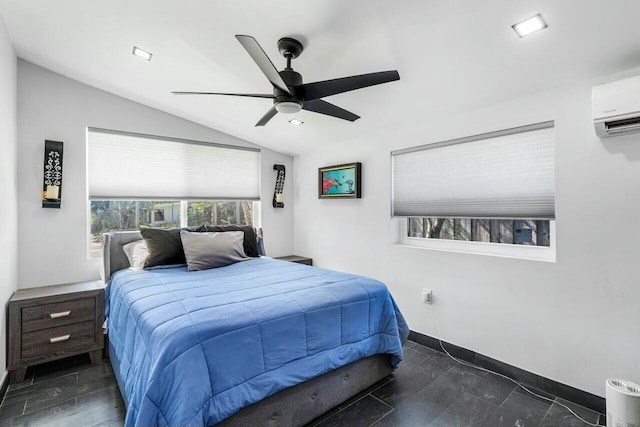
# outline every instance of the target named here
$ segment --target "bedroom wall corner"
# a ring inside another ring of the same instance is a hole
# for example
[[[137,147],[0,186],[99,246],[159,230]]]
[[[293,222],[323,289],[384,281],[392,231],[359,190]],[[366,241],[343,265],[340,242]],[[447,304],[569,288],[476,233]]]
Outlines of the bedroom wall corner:
[[[0,299],[2,303],[0,307],[0,354],[0,372],[6,374],[6,304],[17,286],[17,244],[18,238],[17,231],[18,227],[17,208],[17,137],[16,133],[17,123],[17,97],[16,93],[17,77],[17,58],[3,20],[0,15],[0,95],[0,159],[0,197],[2,204],[0,211],[0,234],[1,238],[0,251]],[[3,381],[5,375],[0,375]]]
[[[18,155],[18,207],[20,214],[18,248],[18,287],[22,288],[96,279],[100,277],[100,259],[87,259],[87,243],[86,134],[87,127],[91,127],[241,146],[257,147],[261,149],[261,175],[262,223],[268,255],[290,254],[293,248],[292,235],[292,209],[279,209],[276,213],[270,205],[275,181],[274,163],[284,164],[289,169],[293,164],[292,157],[249,142],[84,84],[23,60],[19,58],[17,68],[17,130],[20,149]],[[42,209],[40,196],[42,183],[42,158],[45,138],[64,142],[64,186],[61,209]],[[287,186],[292,186],[292,176],[288,175]]]

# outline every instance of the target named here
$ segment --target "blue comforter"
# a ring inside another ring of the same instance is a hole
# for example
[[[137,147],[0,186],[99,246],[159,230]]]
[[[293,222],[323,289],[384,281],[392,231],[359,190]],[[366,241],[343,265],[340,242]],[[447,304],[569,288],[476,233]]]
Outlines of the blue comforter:
[[[242,408],[277,392],[367,356],[379,353],[390,353],[395,366],[402,358],[402,343],[408,335],[408,327],[384,284],[372,279],[268,258],[257,258],[220,268],[190,273],[183,267],[142,271],[121,270],[114,275],[107,289],[106,314],[108,318],[109,339],[118,358],[124,396],[128,403],[125,425],[152,426],[197,426],[212,425],[230,416]]]

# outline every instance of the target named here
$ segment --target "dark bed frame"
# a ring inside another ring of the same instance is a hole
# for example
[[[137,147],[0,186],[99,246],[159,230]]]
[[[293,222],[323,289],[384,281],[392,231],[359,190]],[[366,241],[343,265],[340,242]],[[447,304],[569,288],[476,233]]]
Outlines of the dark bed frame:
[[[357,361],[277,393],[242,409],[217,425],[227,427],[262,426],[302,426],[390,375],[392,371],[389,354],[377,354]],[[112,273],[130,266],[122,248],[123,245],[142,238],[139,231],[107,233],[103,235],[103,260],[102,275],[106,283],[110,279]],[[119,373],[119,362],[109,340],[108,352],[122,396],[123,385]],[[262,231],[257,229],[258,239],[262,239]]]

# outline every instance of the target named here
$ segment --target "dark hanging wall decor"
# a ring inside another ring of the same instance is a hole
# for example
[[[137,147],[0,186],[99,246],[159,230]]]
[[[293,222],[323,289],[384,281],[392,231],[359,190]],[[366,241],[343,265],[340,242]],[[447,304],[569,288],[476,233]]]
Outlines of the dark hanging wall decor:
[[[274,208],[284,208],[283,197],[283,189],[285,178],[285,166],[278,164],[274,164],[273,168],[277,171],[277,175],[274,193],[273,200],[272,204]]]
[[[63,154],[63,142],[45,140],[44,161],[44,174],[42,194],[42,208],[60,208],[62,191],[62,176]]]

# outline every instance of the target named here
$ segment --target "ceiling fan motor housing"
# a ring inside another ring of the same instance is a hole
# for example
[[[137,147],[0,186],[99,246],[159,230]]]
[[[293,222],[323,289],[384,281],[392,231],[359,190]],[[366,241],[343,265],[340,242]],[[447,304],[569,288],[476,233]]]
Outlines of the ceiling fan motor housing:
[[[289,90],[295,89],[295,86],[299,86],[303,84],[303,80],[301,75],[297,72],[292,69],[286,69],[278,72],[279,74],[286,85],[288,86]]]
[[[296,93],[296,86],[302,85],[302,76],[297,72],[291,69],[286,69],[278,72],[279,74],[291,93],[291,95],[277,87],[274,87],[274,104],[279,112],[291,114],[296,113],[302,108],[303,104],[300,94]],[[292,104],[296,104],[300,107],[297,108]]]

